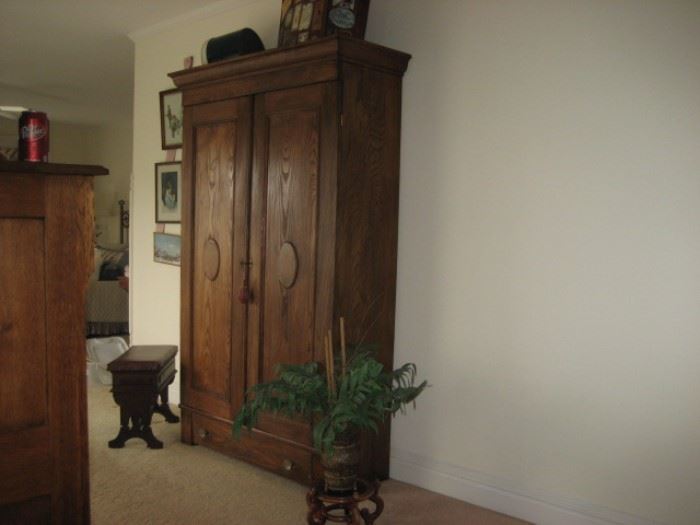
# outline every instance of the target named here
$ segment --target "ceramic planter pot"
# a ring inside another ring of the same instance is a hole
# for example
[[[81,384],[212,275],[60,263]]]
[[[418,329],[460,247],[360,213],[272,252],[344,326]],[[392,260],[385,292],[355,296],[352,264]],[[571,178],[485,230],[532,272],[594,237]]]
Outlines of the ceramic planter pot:
[[[326,490],[335,493],[352,493],[355,489],[358,475],[360,458],[359,441],[358,437],[356,433],[351,433],[344,436],[340,436],[334,443],[332,447],[332,452],[322,454],[322,465],[324,469],[324,478],[326,485]]]

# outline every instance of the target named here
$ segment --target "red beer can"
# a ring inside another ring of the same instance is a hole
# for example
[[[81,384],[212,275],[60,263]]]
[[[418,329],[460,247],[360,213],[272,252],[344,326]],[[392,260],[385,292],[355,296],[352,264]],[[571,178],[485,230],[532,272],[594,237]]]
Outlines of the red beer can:
[[[49,144],[49,122],[46,113],[35,111],[26,111],[21,114],[19,121],[19,161],[44,162],[48,162]]]

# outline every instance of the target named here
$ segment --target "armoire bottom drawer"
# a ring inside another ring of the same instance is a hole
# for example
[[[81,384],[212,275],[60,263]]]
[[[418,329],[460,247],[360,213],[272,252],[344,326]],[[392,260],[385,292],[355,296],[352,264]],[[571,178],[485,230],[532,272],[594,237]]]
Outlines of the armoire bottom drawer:
[[[230,423],[192,413],[193,437],[195,443],[209,447],[307,485],[314,480],[314,455],[312,450],[277,439],[270,435],[256,430],[251,433],[244,430],[239,440],[232,436],[232,427]]]

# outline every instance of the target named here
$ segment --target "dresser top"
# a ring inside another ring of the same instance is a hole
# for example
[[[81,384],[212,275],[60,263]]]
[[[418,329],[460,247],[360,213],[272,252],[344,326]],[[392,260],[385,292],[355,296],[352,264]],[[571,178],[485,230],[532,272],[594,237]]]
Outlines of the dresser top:
[[[103,166],[40,162],[8,161],[0,161],[0,175],[5,174],[27,174],[73,176],[90,176],[109,175],[109,170]]]
[[[406,69],[411,55],[359,39],[340,35],[333,35],[290,47],[277,48],[241,56],[171,73],[169,74],[178,88],[235,77],[244,77],[287,70],[291,67],[296,66],[317,64],[330,61],[354,63],[402,76]]]

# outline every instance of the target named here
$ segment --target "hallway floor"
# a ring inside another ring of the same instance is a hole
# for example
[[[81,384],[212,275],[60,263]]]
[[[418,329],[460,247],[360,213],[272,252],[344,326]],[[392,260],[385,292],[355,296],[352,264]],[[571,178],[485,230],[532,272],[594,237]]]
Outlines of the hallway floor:
[[[139,439],[130,440],[123,449],[109,449],[106,442],[116,436],[119,426],[119,411],[107,387],[89,387],[90,462],[92,519],[94,525],[146,524],[153,525],[167,524],[291,525],[306,523],[305,487],[252,466],[201,447],[188,446],[179,442],[179,424],[167,424],[159,414],[154,417],[153,432],[164,444],[163,450],[151,450]],[[377,524],[425,525],[431,524],[521,525],[525,522],[400,482],[389,480],[382,484],[381,493],[386,507]]]

